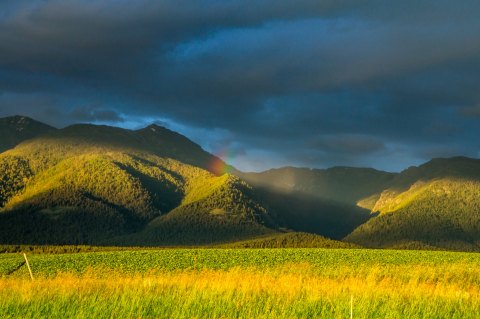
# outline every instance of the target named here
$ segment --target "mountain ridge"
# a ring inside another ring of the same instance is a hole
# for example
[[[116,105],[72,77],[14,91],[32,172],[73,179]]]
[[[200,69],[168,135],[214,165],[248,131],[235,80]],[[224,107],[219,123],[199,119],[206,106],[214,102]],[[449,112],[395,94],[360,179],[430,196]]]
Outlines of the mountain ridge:
[[[31,138],[51,132],[56,130],[56,128],[32,119],[26,116],[16,115],[14,116],[0,118],[0,153],[14,147],[20,143]]]
[[[0,130],[8,131],[5,136],[20,134],[13,142],[0,138],[0,145],[12,145],[0,154],[0,244],[83,244],[200,245],[250,240],[259,236],[276,236],[285,232],[308,232],[358,245],[379,248],[429,248],[464,250],[479,250],[480,236],[480,173],[480,160],[465,157],[437,158],[418,166],[410,167],[399,173],[384,172],[371,168],[360,168],[340,166],[324,169],[286,167],[255,173],[240,172],[181,134],[157,125],[150,125],[142,129],[132,130],[103,125],[77,124],[57,129],[25,117],[18,116],[0,119]],[[299,245],[324,244],[328,242],[299,234],[288,240],[249,243],[248,245],[270,245],[277,242]]]

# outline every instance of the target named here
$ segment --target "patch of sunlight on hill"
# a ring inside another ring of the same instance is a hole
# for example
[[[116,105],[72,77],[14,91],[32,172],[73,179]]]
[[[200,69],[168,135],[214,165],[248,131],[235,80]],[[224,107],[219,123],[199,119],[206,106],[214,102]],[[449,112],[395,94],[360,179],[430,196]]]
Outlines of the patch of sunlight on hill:
[[[394,247],[406,242],[415,242],[440,248],[464,250],[480,250],[478,244],[480,240],[480,199],[478,195],[480,191],[480,181],[470,180],[459,178],[446,178],[427,182],[423,182],[398,195],[394,200],[395,206],[387,206],[387,214],[383,214],[371,219],[346,237],[347,241],[373,247]]]

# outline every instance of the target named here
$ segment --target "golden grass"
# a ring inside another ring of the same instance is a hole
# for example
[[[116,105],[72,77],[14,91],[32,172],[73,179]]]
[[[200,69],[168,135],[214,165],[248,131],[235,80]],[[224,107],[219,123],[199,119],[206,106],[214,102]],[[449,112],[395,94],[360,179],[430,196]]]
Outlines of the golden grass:
[[[248,294],[258,294],[267,293],[288,300],[292,298],[306,297],[312,299],[350,294],[355,296],[392,295],[408,298],[415,296],[430,298],[439,297],[449,299],[480,300],[480,287],[476,281],[465,280],[466,276],[472,278],[480,278],[480,269],[465,269],[459,264],[445,267],[423,266],[408,267],[404,266],[375,267],[357,272],[351,268],[337,269],[335,273],[320,274],[315,272],[309,264],[286,265],[266,270],[253,268],[234,268],[226,271],[205,269],[197,271],[192,270],[179,272],[153,272],[142,275],[123,274],[119,272],[102,272],[90,270],[81,275],[62,273],[53,278],[41,277],[32,281],[26,278],[0,278],[0,294],[18,294],[25,302],[39,295],[88,294],[94,291],[106,294],[128,290],[145,290],[150,292],[174,289],[185,291],[212,291],[220,293],[237,292]]]
[[[87,318],[93,316],[100,318],[138,318],[142,317],[163,318],[308,318],[315,315],[324,318],[343,318],[348,315],[350,295],[354,297],[355,318],[405,318],[413,316],[420,318],[474,318],[480,311],[480,269],[459,264],[454,264],[437,267],[425,265],[388,265],[357,269],[347,266],[320,272],[309,264],[290,264],[266,269],[254,268],[233,268],[229,270],[213,270],[209,269],[166,272],[153,271],[145,274],[132,275],[116,271],[89,270],[81,274],[61,273],[52,278],[43,276],[32,281],[26,278],[0,278],[0,317],[35,317],[46,318],[54,316],[67,318]]]

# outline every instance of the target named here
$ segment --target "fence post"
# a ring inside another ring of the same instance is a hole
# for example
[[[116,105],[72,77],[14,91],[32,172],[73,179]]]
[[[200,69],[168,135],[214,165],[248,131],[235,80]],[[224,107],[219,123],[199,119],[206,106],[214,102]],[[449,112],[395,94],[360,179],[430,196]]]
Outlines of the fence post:
[[[353,295],[351,295],[350,304],[350,319],[353,319]]]
[[[27,258],[26,253],[23,254],[23,255],[26,262],[27,268],[28,268],[31,279],[32,280],[34,280],[33,274],[31,268],[29,264],[29,262]]]

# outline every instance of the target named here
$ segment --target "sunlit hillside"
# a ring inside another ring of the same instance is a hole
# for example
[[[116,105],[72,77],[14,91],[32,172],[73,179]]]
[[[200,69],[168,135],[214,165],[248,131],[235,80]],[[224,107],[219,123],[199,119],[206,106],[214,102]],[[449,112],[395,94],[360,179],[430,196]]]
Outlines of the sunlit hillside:
[[[393,184],[379,195],[372,210],[381,213],[359,227],[351,234],[345,239],[359,244],[375,247],[421,248],[438,247],[449,249],[468,250],[480,250],[480,183],[480,160],[459,157],[450,159],[436,159],[417,168],[410,168],[397,176]]]
[[[219,160],[182,136],[157,126],[138,131],[87,125],[78,125],[26,142],[0,156],[0,167],[3,178],[0,197],[3,208],[0,216],[1,238],[2,243],[99,243],[111,241],[122,244],[125,240],[122,236],[147,228],[148,237],[134,238],[144,244],[181,243],[190,244],[230,240],[270,232],[264,225],[270,222],[265,209],[253,200],[250,187],[235,177],[228,175],[219,175],[206,170],[210,162]]]

